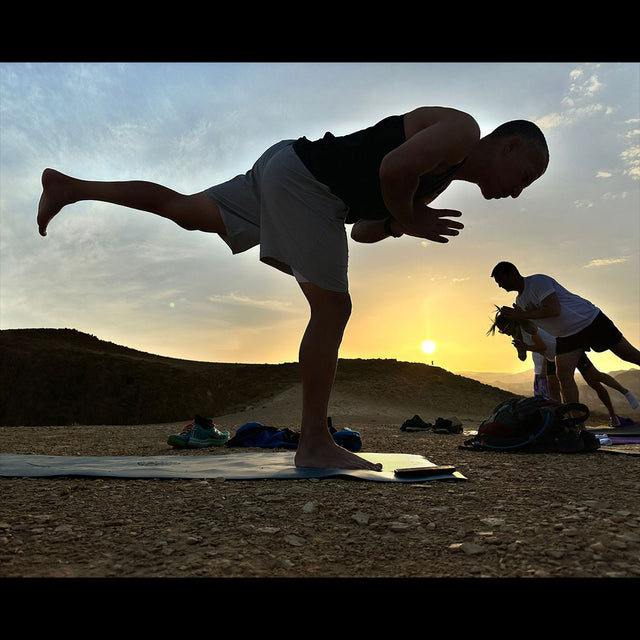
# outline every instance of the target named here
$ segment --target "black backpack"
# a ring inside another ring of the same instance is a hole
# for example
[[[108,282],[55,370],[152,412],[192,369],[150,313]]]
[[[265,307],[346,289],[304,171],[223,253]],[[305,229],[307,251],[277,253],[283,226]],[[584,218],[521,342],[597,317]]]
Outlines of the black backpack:
[[[525,398],[514,398],[503,402],[496,407],[491,416],[479,426],[477,435],[465,442],[465,447],[473,450],[572,453],[594,451],[600,447],[599,440],[591,433],[580,429],[579,425],[586,420],[589,414],[588,406],[580,403],[563,404],[540,396]],[[573,410],[579,416],[571,418],[566,415]]]

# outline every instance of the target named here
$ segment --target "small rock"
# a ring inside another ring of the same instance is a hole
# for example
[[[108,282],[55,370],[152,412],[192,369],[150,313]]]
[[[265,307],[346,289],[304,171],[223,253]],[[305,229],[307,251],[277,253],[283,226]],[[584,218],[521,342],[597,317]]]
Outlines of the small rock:
[[[485,548],[480,545],[466,542],[462,543],[456,543],[449,545],[449,550],[453,552],[462,552],[466,554],[473,555],[481,554],[485,552]]]
[[[505,524],[505,520],[500,518],[494,517],[489,517],[485,518],[482,518],[480,521],[489,526],[498,527]]]
[[[302,511],[305,513],[312,513],[316,511],[317,509],[317,503],[314,501],[309,501],[302,507]]]
[[[358,524],[362,524],[365,525],[369,523],[369,517],[367,514],[360,512],[356,512],[352,517]]]
[[[73,528],[69,525],[59,525],[53,530],[57,533],[71,533]]]
[[[613,539],[615,540],[609,540],[607,544],[609,548],[621,550],[627,549],[627,543],[622,540],[617,540]]]

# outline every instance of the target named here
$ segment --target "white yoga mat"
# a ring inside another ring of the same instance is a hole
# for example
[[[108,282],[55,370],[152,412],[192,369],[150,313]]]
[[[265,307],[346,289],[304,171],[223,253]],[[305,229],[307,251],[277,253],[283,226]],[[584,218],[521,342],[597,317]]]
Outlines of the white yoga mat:
[[[421,477],[399,478],[394,475],[394,470],[398,468],[436,466],[421,455],[382,453],[358,453],[364,458],[383,465],[383,471],[296,468],[294,464],[295,451],[247,451],[237,453],[220,455],[113,456],[102,457],[86,456],[61,456],[0,454],[0,476],[17,477],[87,476],[125,478],[222,478],[230,480],[323,478],[340,476],[380,482],[422,482],[434,480],[467,480],[458,472]]]

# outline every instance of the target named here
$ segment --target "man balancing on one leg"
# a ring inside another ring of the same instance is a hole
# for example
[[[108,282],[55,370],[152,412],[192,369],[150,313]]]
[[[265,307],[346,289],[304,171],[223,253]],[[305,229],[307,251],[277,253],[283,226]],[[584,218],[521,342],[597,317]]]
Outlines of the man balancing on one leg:
[[[521,191],[544,173],[549,159],[545,138],[536,126],[524,120],[508,123],[482,139],[476,121],[468,114],[449,108],[425,107],[385,119],[371,127],[340,138],[329,133],[313,143],[305,138],[283,141],[266,150],[248,173],[194,195],[182,195],[163,186],[146,182],[92,182],[71,178],[49,168],[42,173],[43,190],[38,213],[39,232],[44,236],[51,220],[65,205],[84,200],[97,200],[147,211],[171,220],[186,229],[219,234],[234,254],[260,244],[260,260],[295,277],[310,306],[310,319],[300,346],[303,393],[302,421],[295,465],[308,467],[381,470],[379,466],[336,445],[327,427],[328,403],[336,371],[339,347],[351,312],[347,278],[347,240],[344,223],[353,223],[352,238],[360,242],[373,242],[406,234],[444,244],[464,226],[451,218],[460,217],[459,211],[434,209],[428,206],[455,178],[477,184],[485,198],[517,197]]]

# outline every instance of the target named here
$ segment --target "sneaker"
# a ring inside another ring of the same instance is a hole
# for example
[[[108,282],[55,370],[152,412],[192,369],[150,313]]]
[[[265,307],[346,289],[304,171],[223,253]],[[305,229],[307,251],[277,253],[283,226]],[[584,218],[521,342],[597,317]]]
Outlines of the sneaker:
[[[439,417],[436,421],[434,425],[434,432],[439,434],[456,433],[463,433],[462,424],[455,416],[450,418],[446,419]]]
[[[230,435],[228,431],[221,431],[214,425],[212,420],[200,416],[196,416],[195,420],[191,423],[185,426],[180,434],[173,434],[168,437],[167,444],[177,448],[200,448],[217,445],[225,444],[229,439]],[[194,428],[196,431],[194,435]]]
[[[218,429],[212,420],[196,416],[193,427],[188,434],[188,441],[186,445],[189,448],[203,448],[213,446],[219,446],[225,444],[229,439],[230,435],[229,431],[222,431]]]
[[[188,444],[190,433],[194,426],[194,423],[189,423],[191,424],[186,425],[180,434],[173,434],[168,436],[167,443],[168,445],[178,448],[186,448]]]
[[[400,429],[403,431],[413,432],[420,431],[428,431],[433,429],[433,425],[422,420],[419,415],[414,415],[414,417],[405,421],[402,425]]]

